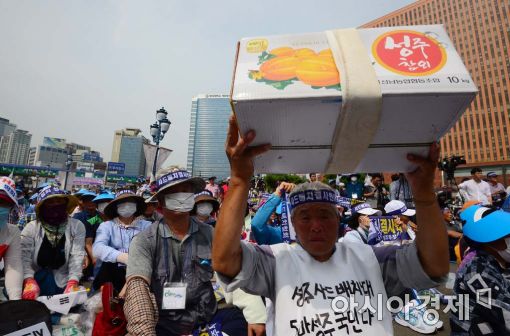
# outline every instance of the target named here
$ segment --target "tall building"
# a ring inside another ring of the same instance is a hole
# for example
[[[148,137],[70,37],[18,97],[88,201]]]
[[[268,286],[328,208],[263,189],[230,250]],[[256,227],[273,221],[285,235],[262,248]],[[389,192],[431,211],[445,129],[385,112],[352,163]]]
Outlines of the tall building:
[[[5,163],[15,164],[22,165],[26,165],[28,162],[29,153],[30,149],[30,144],[32,135],[28,131],[16,129],[9,134],[0,137],[0,162]]]
[[[28,164],[30,166],[35,166],[36,159],[37,147],[31,147],[29,151],[29,156],[27,165]]]
[[[61,169],[65,168],[68,152],[66,148],[54,147],[41,145],[36,148],[33,161],[34,166],[48,167]]]
[[[228,160],[225,153],[225,143],[228,126],[229,117],[232,112],[228,95],[199,95],[192,100],[191,116],[187,162],[187,168],[194,176],[198,176],[206,178],[215,176],[221,179],[228,177],[230,173],[230,168]]]
[[[510,37],[510,1],[478,0],[421,0],[416,2],[363,25],[362,27],[374,27],[431,24],[443,24],[478,88],[479,94],[461,118],[441,140],[442,156],[464,155],[469,166],[481,166],[504,175],[510,167],[510,61],[509,57]],[[457,176],[468,175],[469,168],[458,169]]]
[[[70,153],[73,164],[72,169],[74,169],[81,164],[88,165],[92,170],[97,169],[94,163],[102,163],[103,160],[99,152],[91,150],[91,147],[77,144],[75,143],[67,143],[65,139],[47,137],[43,137],[43,145],[30,149],[28,165],[41,166],[62,169],[66,167],[66,162]]]
[[[149,143],[149,140],[141,135],[142,131],[139,129],[127,128],[125,129],[115,131],[113,143],[111,161],[114,162],[121,162],[125,163],[125,175],[129,175],[136,176],[145,175],[145,171],[146,167],[145,158],[143,147],[143,144]]]
[[[12,133],[16,128],[17,126],[13,124],[11,124],[9,120],[4,118],[0,118],[0,136],[8,135]]]
[[[32,135],[28,131],[17,129],[17,125],[10,123],[9,119],[0,118],[0,163],[20,164],[23,165],[27,164],[28,160],[31,139]]]

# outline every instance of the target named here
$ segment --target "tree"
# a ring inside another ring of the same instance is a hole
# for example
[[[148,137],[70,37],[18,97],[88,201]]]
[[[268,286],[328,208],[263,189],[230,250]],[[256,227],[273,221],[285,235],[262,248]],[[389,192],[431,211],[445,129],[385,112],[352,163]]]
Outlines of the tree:
[[[306,180],[297,175],[291,174],[267,174],[264,178],[265,185],[267,190],[273,192],[279,184],[279,183],[283,182],[287,182],[297,184],[301,183],[306,182]]]

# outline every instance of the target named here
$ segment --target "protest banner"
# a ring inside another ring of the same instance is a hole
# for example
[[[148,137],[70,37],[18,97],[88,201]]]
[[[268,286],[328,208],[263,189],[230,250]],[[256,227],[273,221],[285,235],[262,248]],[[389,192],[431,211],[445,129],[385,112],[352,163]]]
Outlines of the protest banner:
[[[369,230],[368,239],[368,245],[377,245],[381,243],[395,243],[399,244],[403,240],[410,240],[409,234],[403,231],[403,227],[397,223],[395,218],[391,216],[376,216],[372,217],[369,217],[371,221]]]

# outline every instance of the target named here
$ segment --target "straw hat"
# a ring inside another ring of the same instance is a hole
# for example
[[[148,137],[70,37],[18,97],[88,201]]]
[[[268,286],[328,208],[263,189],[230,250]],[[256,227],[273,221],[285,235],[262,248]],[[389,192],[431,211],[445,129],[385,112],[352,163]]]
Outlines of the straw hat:
[[[193,192],[196,193],[202,191],[205,187],[205,181],[201,178],[197,177],[193,177],[188,171],[180,169],[169,169],[160,171],[156,180],[156,193],[146,202],[151,202],[157,200],[158,196],[166,190],[179,184],[186,183],[191,183],[193,187]]]
[[[205,190],[201,192],[196,194],[195,195],[195,205],[201,202],[208,202],[212,203],[213,207],[213,211],[217,211],[219,208],[219,203],[212,195],[209,191]]]
[[[71,214],[78,204],[79,202],[75,196],[67,194],[62,190],[55,186],[49,185],[42,189],[38,194],[37,198],[37,202],[35,210],[38,217],[40,209],[48,199],[58,198],[67,199],[67,210],[68,214]]]
[[[105,215],[110,218],[115,218],[119,216],[117,212],[117,205],[127,202],[133,202],[137,204],[137,209],[134,215],[135,217],[140,215],[144,212],[146,208],[146,204],[144,200],[141,196],[137,196],[133,191],[129,190],[120,190],[116,195],[114,200],[110,201],[103,211]]]

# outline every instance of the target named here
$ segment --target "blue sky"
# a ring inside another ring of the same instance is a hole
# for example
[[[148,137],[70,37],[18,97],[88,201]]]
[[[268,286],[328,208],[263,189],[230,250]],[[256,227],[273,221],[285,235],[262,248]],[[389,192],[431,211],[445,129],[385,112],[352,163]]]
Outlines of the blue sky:
[[[320,31],[335,28],[355,27],[414,2],[407,0],[382,0],[250,1],[221,0],[217,1],[109,1],[105,0],[51,1],[0,0],[0,116],[33,133],[32,146],[41,144],[43,136],[58,137],[89,146],[101,152],[105,159],[110,158],[114,130],[129,127],[142,129],[147,137],[157,109],[163,106],[168,110],[172,125],[162,145],[174,150],[167,163],[185,166],[191,102],[192,97],[200,93],[229,93],[236,41],[242,37]]]

